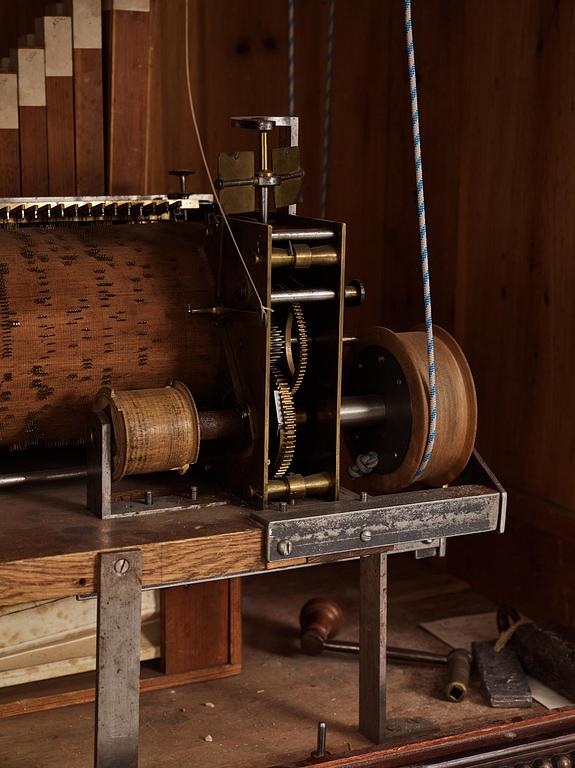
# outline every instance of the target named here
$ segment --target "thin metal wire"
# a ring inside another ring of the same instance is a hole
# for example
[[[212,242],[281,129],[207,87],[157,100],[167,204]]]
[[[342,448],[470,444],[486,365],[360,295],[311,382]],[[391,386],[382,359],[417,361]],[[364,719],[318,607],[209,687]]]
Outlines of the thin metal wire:
[[[242,265],[257,299],[264,319],[268,321],[271,308],[265,306],[256,287],[232,230],[225,212],[219,198],[212,179],[196,117],[192,90],[191,85],[189,51],[189,0],[185,1],[185,52],[186,74],[187,90],[189,103],[194,129],[198,144],[202,161],[212,193],[217,204],[221,215]]]
[[[328,185],[329,167],[329,145],[330,139],[331,117],[332,78],[333,60],[334,35],[335,15],[335,0],[329,0],[328,17],[328,32],[327,47],[326,74],[324,98],[323,152],[320,217],[325,219],[327,208]]]
[[[295,116],[295,0],[288,0],[288,102],[289,116]]]

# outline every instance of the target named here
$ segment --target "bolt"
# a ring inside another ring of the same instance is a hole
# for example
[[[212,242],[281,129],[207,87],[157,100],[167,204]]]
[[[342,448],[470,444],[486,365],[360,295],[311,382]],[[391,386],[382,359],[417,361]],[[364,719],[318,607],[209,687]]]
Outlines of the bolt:
[[[130,568],[130,564],[128,560],[124,558],[121,558],[114,563],[114,568],[115,572],[119,575],[124,575],[128,572]]]
[[[326,749],[327,733],[327,729],[326,722],[318,722],[316,750],[312,753],[312,757],[316,758],[325,757],[327,753]]]
[[[289,501],[290,505],[294,505],[296,504],[296,500],[295,497],[291,497]]]
[[[278,542],[277,549],[278,553],[283,556],[288,556],[291,554],[293,547],[291,540],[282,540]]]
[[[282,500],[279,504],[279,508],[281,513],[286,513],[287,511],[287,502],[283,501]]]
[[[146,490],[145,493],[145,497],[144,502],[147,506],[151,506],[153,503],[153,494],[151,490]]]
[[[360,540],[363,542],[367,542],[371,541],[372,537],[372,534],[370,530],[366,529],[364,529],[360,534]]]
[[[364,491],[362,491],[360,497],[361,502],[367,502],[368,500],[368,493]]]
[[[190,492],[191,500],[195,502],[198,498],[198,487],[194,485],[193,485],[191,486],[190,487]]]

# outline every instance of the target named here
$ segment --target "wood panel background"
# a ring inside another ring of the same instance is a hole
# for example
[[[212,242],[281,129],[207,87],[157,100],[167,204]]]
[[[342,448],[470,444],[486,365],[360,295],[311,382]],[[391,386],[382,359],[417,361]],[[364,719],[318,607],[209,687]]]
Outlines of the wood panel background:
[[[575,126],[575,3],[552,0],[415,0],[414,13],[435,320],[454,333],[466,351],[476,379],[480,408],[479,449],[510,490],[509,526],[506,535],[478,537],[450,545],[450,567],[498,599],[510,601],[533,617],[575,621],[575,582],[568,569],[575,555],[575,399],[570,395],[575,364],[575,245],[573,137]],[[328,216],[348,221],[348,275],[365,280],[369,297],[362,309],[348,312],[347,332],[356,332],[376,322],[401,330],[423,320],[402,2],[398,0],[337,0]],[[218,0],[209,5],[191,2],[192,77],[197,109],[212,169],[218,150],[251,147],[251,137],[228,127],[228,115],[253,112],[284,113],[287,102],[287,3],[252,0],[231,3]],[[157,0],[151,4],[153,41],[148,191],[164,190],[169,166],[186,165],[199,169],[192,188],[205,189],[187,107],[184,77],[172,77],[183,65],[183,1],[171,0],[169,11]],[[320,0],[298,0],[296,7],[296,112],[300,115],[303,164],[307,172],[302,210],[313,215],[318,209],[328,4]]]
[[[575,401],[571,393],[575,362],[575,171],[573,143],[575,129],[575,2],[564,0],[414,0],[414,29],[418,67],[434,315],[463,344],[476,378],[480,409],[479,448],[510,491],[510,520],[506,535],[479,537],[450,546],[450,566],[496,597],[510,601],[531,615],[575,622],[575,582],[568,568],[575,555]],[[348,276],[364,279],[369,293],[364,307],[348,312],[346,332],[354,333],[379,322],[400,330],[423,320],[402,0],[336,0],[331,148],[328,216],[348,222]],[[253,147],[253,136],[229,127],[229,115],[245,113],[285,113],[287,106],[287,0],[190,0],[191,76],[198,117],[213,175],[218,151]],[[184,0],[151,0],[145,171],[145,191],[135,174],[133,193],[177,191],[177,180],[167,174],[174,167],[192,167],[198,172],[189,181],[191,191],[207,190],[187,104],[184,50]],[[296,112],[300,115],[302,158],[306,171],[301,212],[314,215],[319,207],[322,127],[328,0],[296,0]],[[12,28],[18,19],[5,15]]]

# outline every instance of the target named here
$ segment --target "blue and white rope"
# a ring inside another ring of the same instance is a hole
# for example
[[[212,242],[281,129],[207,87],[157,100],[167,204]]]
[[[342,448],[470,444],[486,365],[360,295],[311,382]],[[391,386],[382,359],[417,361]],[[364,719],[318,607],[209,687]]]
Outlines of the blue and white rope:
[[[431,458],[436,434],[437,412],[437,404],[433,330],[431,302],[431,292],[429,271],[423,175],[417,90],[415,58],[412,25],[411,0],[404,0],[405,8],[405,25],[407,46],[412,118],[418,209],[425,315],[425,323],[427,339],[428,372],[429,386],[429,407],[430,411],[428,437],[424,454],[416,474],[416,479],[421,478]]]
[[[290,116],[295,116],[295,0],[288,0],[288,107]]]
[[[372,472],[379,463],[379,454],[375,451],[370,451],[367,453],[358,455],[353,463],[348,466],[348,473],[352,478],[357,479]]]
[[[327,208],[328,183],[329,163],[329,143],[330,137],[331,115],[332,78],[333,58],[334,36],[335,12],[335,0],[329,0],[328,13],[328,26],[327,49],[326,72],[324,99],[323,153],[321,191],[320,217],[325,219]]]

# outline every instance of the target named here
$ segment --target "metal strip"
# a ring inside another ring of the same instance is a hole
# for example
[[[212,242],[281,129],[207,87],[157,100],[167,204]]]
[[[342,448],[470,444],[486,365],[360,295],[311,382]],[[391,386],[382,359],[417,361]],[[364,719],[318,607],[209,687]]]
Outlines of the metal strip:
[[[140,650],[142,562],[141,550],[126,550],[100,554],[97,636],[96,724],[94,768],[137,768],[138,762]]]
[[[383,554],[374,554],[360,559],[360,630],[359,653],[359,729],[362,734],[377,744],[383,740],[386,721],[386,659],[387,639],[386,635],[387,611],[387,556]]]
[[[413,542],[497,530],[500,508],[500,494],[482,486],[473,485],[402,493],[376,497],[363,501],[316,502],[283,514],[273,510],[254,512],[253,517],[266,526],[266,556],[269,561],[280,561],[288,555],[289,559],[363,550],[401,543]]]

